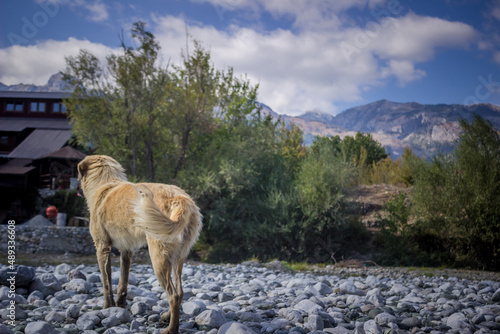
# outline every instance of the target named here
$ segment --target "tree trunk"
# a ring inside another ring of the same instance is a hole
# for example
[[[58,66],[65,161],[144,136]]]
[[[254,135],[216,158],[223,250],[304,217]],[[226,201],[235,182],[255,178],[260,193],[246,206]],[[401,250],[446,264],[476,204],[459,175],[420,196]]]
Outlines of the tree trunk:
[[[176,167],[174,171],[173,179],[175,180],[179,171],[180,171],[183,166],[187,152],[189,140],[189,136],[191,131],[191,127],[192,126],[188,125],[183,133],[182,137],[181,148],[181,154],[177,163]]]
[[[154,117],[151,111],[149,115],[148,128],[147,139],[145,142],[145,150],[147,166],[147,176],[149,181],[153,182],[155,179],[154,153],[153,144],[153,131]]]

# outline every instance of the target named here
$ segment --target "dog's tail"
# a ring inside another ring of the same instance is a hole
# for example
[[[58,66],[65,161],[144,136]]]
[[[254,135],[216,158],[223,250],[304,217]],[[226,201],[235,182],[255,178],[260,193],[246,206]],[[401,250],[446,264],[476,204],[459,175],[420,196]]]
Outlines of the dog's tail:
[[[133,209],[136,215],[135,220],[135,226],[140,228],[150,237],[157,240],[164,241],[171,240],[175,238],[183,239],[183,234],[187,226],[190,222],[192,214],[198,212],[198,208],[190,197],[180,195],[172,197],[166,200],[163,210],[158,207],[153,200],[153,193],[145,186],[136,186],[139,195],[139,199],[133,203]]]

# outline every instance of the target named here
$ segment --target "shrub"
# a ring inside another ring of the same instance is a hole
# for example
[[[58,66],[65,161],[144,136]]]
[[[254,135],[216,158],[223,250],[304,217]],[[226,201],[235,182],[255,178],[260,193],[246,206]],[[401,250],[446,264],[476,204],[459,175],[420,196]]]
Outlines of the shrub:
[[[383,205],[384,216],[379,216],[381,230],[377,233],[375,241],[379,249],[374,260],[381,265],[402,266],[438,266],[449,262],[450,260],[442,234],[430,224],[422,221],[412,221],[411,211],[412,207],[409,196],[401,192],[397,195],[395,195]]]
[[[385,259],[394,258],[394,264],[429,265],[448,265],[495,270],[500,269],[500,256],[499,252],[500,236],[500,136],[490,123],[476,115],[471,123],[460,121],[463,131],[453,155],[436,157],[430,164],[420,159],[411,159],[411,167],[414,186],[411,196],[411,205],[404,204],[405,199],[400,196],[385,205],[388,216],[382,219],[382,229],[379,241],[384,248]],[[409,215],[419,218],[413,224],[409,224],[408,219]]]
[[[53,205],[57,208],[60,213],[67,213],[67,221],[76,216],[88,216],[87,206],[83,197],[79,197],[76,190],[59,190],[52,196],[46,198],[45,202],[49,205]]]

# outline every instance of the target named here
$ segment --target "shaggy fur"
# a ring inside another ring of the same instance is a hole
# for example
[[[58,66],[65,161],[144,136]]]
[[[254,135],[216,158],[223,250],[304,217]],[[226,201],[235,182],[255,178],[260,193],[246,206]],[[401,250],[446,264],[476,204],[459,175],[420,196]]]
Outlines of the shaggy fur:
[[[133,251],[147,244],[156,276],[160,284],[167,294],[170,309],[162,315],[161,321],[169,321],[169,327],[161,333],[178,333],[180,306],[183,296],[181,281],[183,264],[191,248],[199,236],[202,225],[199,209],[191,198],[181,189],[175,186],[155,183],[141,183],[135,184],[128,182],[123,167],[115,160],[107,156],[87,156],[78,166],[80,186],[85,196],[90,213],[90,232],[94,240],[98,262],[103,279],[104,298],[104,308],[115,306],[126,307],[127,289],[131,258]],[[118,287],[116,304],[112,297],[110,250],[113,246],[121,252],[121,274]]]

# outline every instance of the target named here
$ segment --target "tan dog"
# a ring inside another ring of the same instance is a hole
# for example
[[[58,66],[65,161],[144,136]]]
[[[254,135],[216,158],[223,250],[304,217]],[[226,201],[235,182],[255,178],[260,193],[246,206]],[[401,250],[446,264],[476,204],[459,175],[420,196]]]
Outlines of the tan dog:
[[[94,241],[104,289],[104,308],[115,306],[126,307],[127,289],[131,258],[133,251],[147,244],[155,273],[160,284],[167,294],[170,309],[161,316],[161,321],[169,321],[169,327],[161,333],[178,333],[180,306],[183,296],[181,281],[183,264],[191,248],[199,236],[202,225],[199,209],[191,198],[182,190],[176,186],[153,183],[141,183],[135,184],[128,182],[123,168],[117,161],[107,156],[96,155],[86,157],[78,166],[80,185],[85,196],[90,213],[90,232]],[[110,251],[113,246],[121,252],[121,274],[118,287],[116,305],[114,301],[111,280],[111,272]]]

